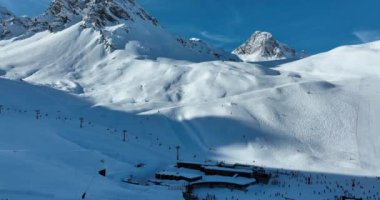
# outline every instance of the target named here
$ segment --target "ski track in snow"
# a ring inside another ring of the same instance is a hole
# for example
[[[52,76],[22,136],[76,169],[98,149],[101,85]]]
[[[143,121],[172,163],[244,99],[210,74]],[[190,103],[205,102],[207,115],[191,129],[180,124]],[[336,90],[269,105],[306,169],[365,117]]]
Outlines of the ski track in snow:
[[[370,165],[374,170],[378,166],[372,166],[371,160],[376,160],[379,154],[380,150],[379,143],[380,145],[379,131],[380,125],[379,121],[376,116],[380,113],[379,106],[380,93],[380,89],[372,84],[371,83],[380,81],[380,79],[369,78],[367,79],[361,78],[358,84],[358,90],[360,101],[358,106],[357,131],[357,138],[359,149],[360,160],[363,165],[366,166]]]

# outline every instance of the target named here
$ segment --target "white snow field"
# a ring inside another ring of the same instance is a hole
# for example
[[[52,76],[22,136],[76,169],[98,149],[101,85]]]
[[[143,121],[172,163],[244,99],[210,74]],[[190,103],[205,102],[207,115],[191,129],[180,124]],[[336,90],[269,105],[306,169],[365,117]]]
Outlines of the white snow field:
[[[61,24],[53,20],[56,31],[40,31],[0,40],[0,199],[78,199],[87,190],[87,199],[182,199],[181,191],[162,186],[146,185],[156,172],[166,169],[176,162],[176,146],[180,146],[180,160],[202,162],[206,160],[244,163],[285,170],[274,177],[281,185],[259,185],[250,187],[246,192],[232,192],[228,190],[215,190],[197,191],[201,197],[210,193],[216,194],[221,199],[229,198],[250,199],[255,196],[259,199],[332,199],[337,195],[350,194],[379,200],[379,179],[374,177],[380,175],[380,149],[379,124],[380,102],[380,42],[343,47],[273,68],[265,62],[258,64],[217,60],[230,60],[228,54],[220,57],[206,44],[191,43],[176,39],[161,28],[151,25],[154,21],[128,20],[115,24],[108,22],[102,27],[87,26],[80,16],[75,15],[71,24]],[[312,186],[300,183],[312,172],[318,181]],[[120,180],[129,177],[141,185],[126,184]],[[136,17],[139,7],[131,9],[122,7]],[[107,177],[98,176],[98,170],[107,168]],[[123,2],[123,7],[134,2],[114,0],[108,2]],[[282,172],[292,172],[299,175],[290,177]],[[353,178],[358,188],[351,186]],[[80,128],[81,117],[84,121]]]
[[[183,145],[193,149],[212,150],[214,156],[224,160],[233,161],[256,162],[262,165],[298,169],[320,170],[333,172],[378,173],[379,161],[362,159],[368,155],[377,155],[376,116],[378,89],[378,78],[376,66],[376,47],[379,43],[372,43],[361,46],[344,47],[282,66],[276,70],[257,65],[246,63],[217,61],[203,62],[180,61],[166,58],[148,59],[141,58],[130,49],[107,52],[102,45],[97,42],[97,32],[90,29],[81,30],[77,24],[58,33],[41,32],[27,39],[10,42],[4,41],[0,42],[0,69],[4,78],[39,84],[70,92],[88,100],[92,104],[138,115],[158,115],[167,120],[179,122],[160,127],[161,131],[170,134],[161,140],[173,137],[183,141]],[[360,145],[359,141],[371,141],[374,145]],[[369,103],[373,114],[363,111]],[[373,148],[365,154],[362,149]],[[353,56],[353,48],[360,57]],[[372,124],[364,129],[365,123]],[[367,136],[372,133],[372,137]]]
[[[336,71],[335,77],[330,70],[325,74],[322,68],[308,71],[295,68],[302,66],[310,70],[310,63],[321,62],[335,54],[337,60],[347,55],[339,49],[282,66],[276,70],[252,64],[216,61],[197,63],[160,58],[156,60],[138,59],[124,51],[92,55],[92,60],[85,56],[79,57],[72,51],[61,51],[65,60],[60,60],[51,52],[59,49],[30,48],[34,51],[22,52],[44,40],[32,38],[5,45],[0,48],[0,66],[2,77],[12,80],[1,79],[0,101],[3,106],[0,121],[1,198],[18,199],[77,199],[89,184],[88,199],[122,199],[126,196],[137,199],[153,199],[161,196],[170,199],[181,199],[181,192],[169,190],[165,187],[124,185],[120,179],[132,176],[142,183],[153,177],[155,172],[175,163],[175,145],[181,146],[181,159],[190,161],[219,160],[261,165],[268,167],[374,176],[379,175],[379,138],[376,134],[379,127],[377,116],[380,110],[378,99],[380,95],[379,79],[375,66],[372,74],[363,72],[369,68],[366,62],[374,62],[375,55],[348,65],[343,62],[329,64],[340,70],[346,66],[352,71],[354,65],[363,66],[354,73]],[[276,193],[285,194],[288,190],[281,189],[271,193],[261,193],[262,197],[273,199]],[[250,198],[256,190],[254,186],[248,193],[236,193],[241,199]],[[97,176],[97,169],[108,168],[109,174],[107,178]],[[378,42],[355,47],[360,53]],[[67,44],[66,36],[50,42]],[[374,179],[363,179],[364,184],[378,184]],[[86,119],[84,128],[79,128],[79,117]],[[42,119],[35,119],[36,109],[42,112]],[[124,129],[128,131],[127,142],[122,142]],[[226,196],[226,192],[216,190],[216,194]],[[135,166],[141,163],[146,164],[142,169]],[[46,38],[57,36],[48,32]],[[199,195],[205,195],[209,192],[199,191]],[[340,191],[326,196],[339,195]],[[349,176],[343,180],[349,181],[353,178]],[[333,182],[340,179],[326,178]],[[95,175],[95,183],[89,183]]]

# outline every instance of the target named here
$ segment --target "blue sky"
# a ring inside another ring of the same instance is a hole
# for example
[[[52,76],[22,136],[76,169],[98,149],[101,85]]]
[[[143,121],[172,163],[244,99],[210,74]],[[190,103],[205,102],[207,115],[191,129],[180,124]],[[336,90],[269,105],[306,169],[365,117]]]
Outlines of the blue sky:
[[[328,50],[341,45],[362,43],[380,39],[380,10],[380,0],[253,0],[137,0],[144,8],[158,19],[165,28],[175,34],[187,37],[197,37],[205,40],[217,46],[230,50],[236,47],[243,42],[256,30],[269,31],[280,41],[299,50],[303,49],[309,52],[314,53]],[[0,4],[4,5],[18,14],[36,15],[42,11],[49,0],[0,0]]]

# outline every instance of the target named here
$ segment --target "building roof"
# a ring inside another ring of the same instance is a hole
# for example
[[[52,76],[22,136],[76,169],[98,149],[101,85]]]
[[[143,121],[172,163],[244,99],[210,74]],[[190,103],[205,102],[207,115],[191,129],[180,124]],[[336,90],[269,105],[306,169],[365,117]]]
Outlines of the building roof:
[[[228,183],[245,186],[245,185],[249,185],[253,184],[257,182],[256,179],[252,178],[236,177],[232,177],[220,176],[214,175],[216,176],[204,176],[202,180],[194,183],[198,183],[206,182],[211,183]]]
[[[234,168],[230,168],[215,166],[206,166],[203,168],[207,170],[224,171],[228,172],[243,173],[247,173],[252,174],[253,172],[253,170],[246,169],[242,169],[238,168],[239,169]]]
[[[200,175],[195,173],[179,171],[160,171],[162,172],[158,172],[155,174],[162,175],[173,176],[182,177],[190,179],[195,179],[203,176]]]

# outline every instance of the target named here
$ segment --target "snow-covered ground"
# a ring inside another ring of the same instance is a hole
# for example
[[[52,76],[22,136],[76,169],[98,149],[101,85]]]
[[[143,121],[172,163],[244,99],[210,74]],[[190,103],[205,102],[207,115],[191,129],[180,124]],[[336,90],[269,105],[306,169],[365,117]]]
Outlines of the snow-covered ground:
[[[70,68],[62,67],[62,72],[58,71],[58,64],[46,66],[25,61],[21,59],[13,60],[1,59],[2,76],[11,80],[1,79],[0,101],[3,106],[1,117],[1,183],[2,198],[21,199],[25,197],[40,199],[75,199],[91,184],[88,194],[93,199],[116,199],[134,195],[138,198],[148,199],[162,196],[173,195],[170,199],[179,199],[182,192],[154,186],[144,187],[125,185],[120,180],[131,175],[143,184],[158,171],[175,162],[175,146],[180,145],[181,159],[200,161],[210,159],[261,165],[269,167],[354,174],[378,175],[379,163],[377,159],[379,150],[377,114],[379,110],[379,78],[375,76],[368,77],[357,73],[352,76],[323,76],[308,72],[295,72],[291,68],[295,63],[285,65],[275,70],[253,64],[215,61],[202,63],[194,63],[164,59],[154,60],[136,60],[126,56],[123,61],[106,63],[103,68],[92,67],[88,70],[82,66]],[[104,167],[109,170],[109,176],[105,178],[98,176],[96,171]],[[36,72],[28,74],[22,63],[32,63],[31,67]],[[86,119],[84,128],[79,128],[79,117]],[[123,142],[123,130],[128,130],[127,142]],[[43,114],[39,120],[35,118],[37,108]],[[142,169],[135,166],[140,163],[146,164]],[[27,82],[47,86],[31,86]],[[38,62],[48,62],[41,56]],[[79,72],[74,76],[64,76],[71,73]],[[62,87],[60,83],[74,83]],[[242,194],[241,199],[251,196]],[[305,63],[313,62],[305,58]],[[147,197],[140,196],[142,191]],[[90,184],[95,175],[94,183]]]
[[[372,110],[378,108],[378,78],[376,69],[370,74],[369,69],[376,68],[375,53],[366,53],[368,47],[372,47],[378,43],[364,45],[357,55],[364,54],[361,68],[354,69],[361,62],[360,58],[351,62],[332,62],[353,52],[337,50],[284,65],[277,69],[270,69],[264,66],[246,63],[214,61],[197,63],[161,58],[155,60],[140,58],[129,49],[106,53],[102,45],[96,42],[97,34],[90,30],[79,31],[78,27],[74,26],[59,33],[40,33],[30,38],[13,42],[7,45],[5,40],[0,48],[0,67],[4,78],[44,85],[73,93],[88,100],[92,104],[138,115],[158,115],[167,122],[163,130],[179,140],[185,141],[183,145],[193,149],[211,150],[217,158],[232,161],[256,162],[262,165],[337,172],[376,173],[379,166],[378,160],[363,161],[362,146],[357,141],[375,141],[377,137],[368,137],[369,133],[377,131],[375,113],[368,117],[362,117],[368,103]],[[369,127],[363,128],[366,120],[373,124]],[[301,71],[313,68],[313,72]],[[224,136],[216,140],[220,134]],[[345,47],[351,49],[356,47]]]
[[[166,193],[154,187],[123,187],[120,180],[133,174],[143,179],[162,165],[169,163],[173,160],[169,155],[168,144],[160,146],[154,138],[150,138],[151,143],[142,142],[148,140],[140,133],[136,139],[136,133],[128,133],[128,141],[123,143],[120,129],[116,130],[116,125],[127,127],[133,124],[126,113],[114,113],[105,109],[91,107],[87,102],[70,95],[44,87],[31,86],[24,83],[0,79],[1,92],[0,99],[1,104],[0,125],[1,132],[0,137],[1,148],[0,153],[1,161],[0,180],[0,199],[79,199],[83,192],[87,191],[89,199],[123,199],[127,196],[134,199],[152,199],[156,196],[171,195],[167,198],[178,199],[178,194]],[[99,169],[107,168],[107,178],[102,177],[97,174]],[[135,164],[150,162],[142,169],[138,169]],[[80,116],[85,119],[84,127],[80,128],[79,120]],[[40,117],[36,120],[36,110],[40,110]],[[147,132],[145,137],[151,137]],[[118,123],[125,120],[123,124]],[[141,121],[146,119],[141,117]],[[89,119],[98,119],[93,121]],[[113,118],[114,115],[119,117]]]
[[[82,20],[60,30],[40,32],[23,37],[0,41],[0,198],[17,199],[77,199],[86,190],[90,199],[155,199],[159,196],[169,199],[181,199],[181,191],[174,191],[158,186],[140,186],[121,183],[122,179],[129,177],[143,185],[158,172],[175,163],[176,155],[176,146],[180,146],[180,159],[187,161],[197,161],[214,160],[254,164],[267,167],[306,171],[301,176],[314,170],[316,176],[325,176],[319,172],[345,174],[341,176],[331,175],[326,180],[345,184],[356,175],[378,176],[380,172],[380,142],[379,131],[380,95],[380,41],[361,45],[340,47],[331,51],[282,65],[274,68],[265,62],[253,63],[218,61],[211,50],[194,51],[192,42],[180,45],[160,27],[150,25],[146,30],[143,22],[135,24],[128,20],[118,25],[113,24],[98,28],[83,26]],[[290,194],[288,189],[276,190],[268,186],[255,186],[239,199],[249,199],[257,189]],[[378,183],[375,178],[361,178],[364,190]],[[97,175],[98,169],[108,169],[108,176],[102,177]],[[331,198],[330,194],[341,195],[340,191],[322,193],[323,198]],[[280,176],[279,180],[298,185],[297,181]],[[110,49],[104,42],[105,37],[116,48]],[[121,34],[124,25],[131,29]],[[80,117],[85,121],[80,129]],[[41,113],[36,120],[37,109]],[[262,198],[272,198],[263,194]],[[122,140],[126,132],[126,141]],[[312,194],[312,187],[307,190]]]
[[[241,200],[244,199],[258,199],[263,200],[276,199],[280,200],[285,199],[307,199],[324,200],[339,199],[343,196],[352,198],[373,199],[379,199],[380,192],[378,186],[380,183],[380,178],[345,176],[331,174],[311,173],[295,171],[273,170],[274,177],[269,185],[256,185],[250,186],[247,190],[242,191],[227,189],[213,189],[205,188],[200,189],[195,192],[198,197],[206,199],[208,195],[211,200],[226,199],[230,200],[235,199]]]

